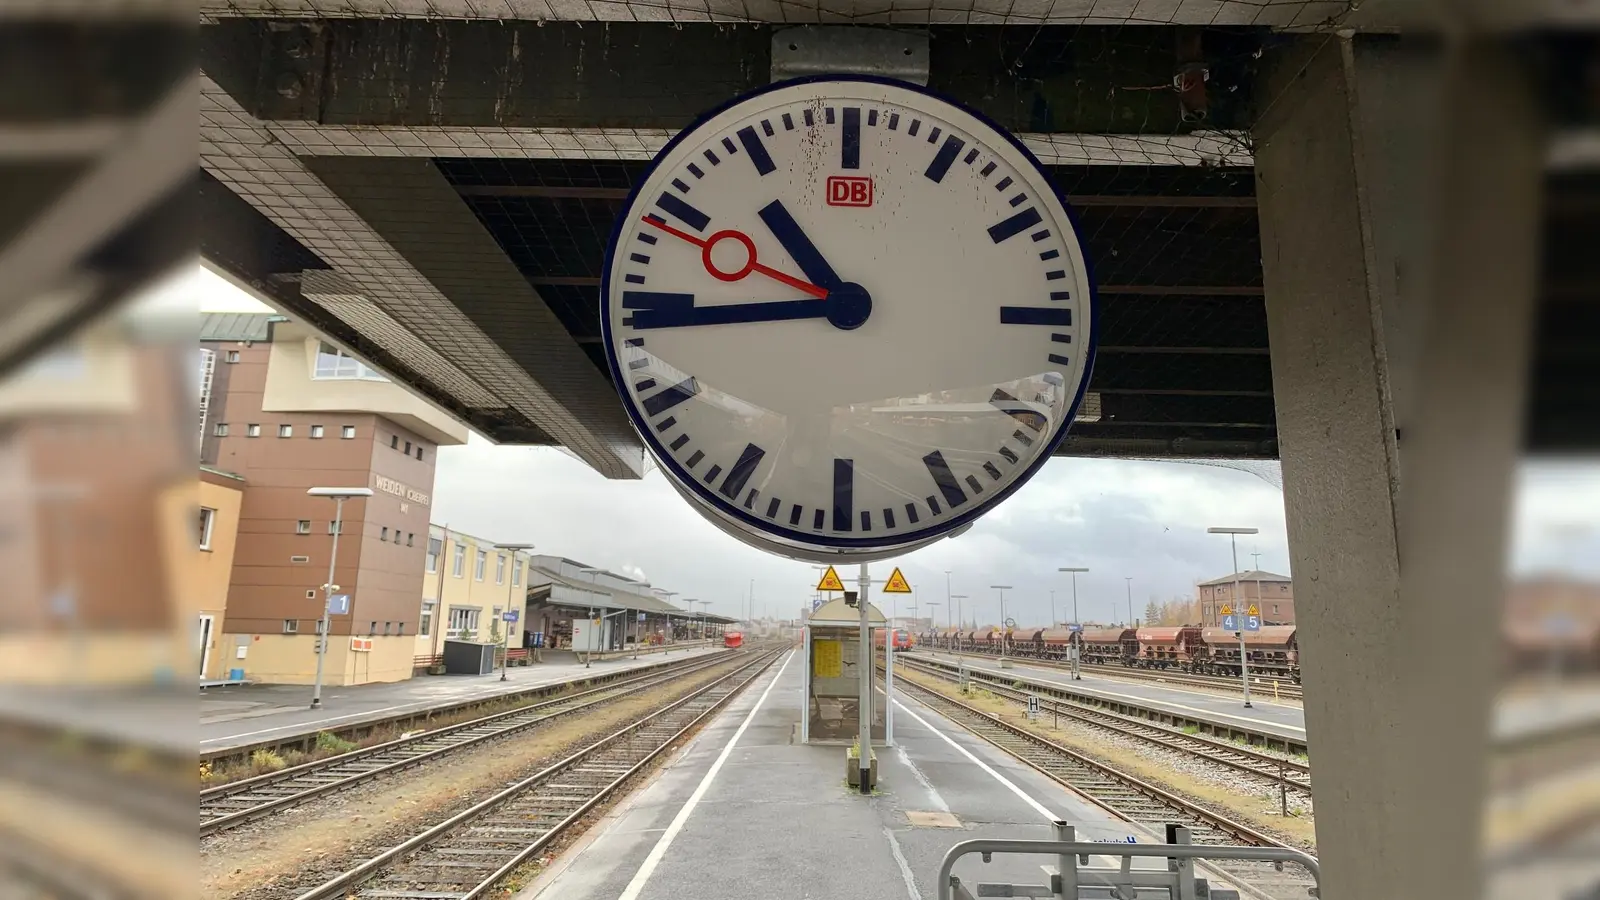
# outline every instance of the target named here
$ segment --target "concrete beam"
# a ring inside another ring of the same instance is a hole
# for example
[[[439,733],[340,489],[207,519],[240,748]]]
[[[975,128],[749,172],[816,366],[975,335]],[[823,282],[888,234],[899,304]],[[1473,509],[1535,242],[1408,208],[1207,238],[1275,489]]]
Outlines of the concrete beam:
[[[535,379],[392,245],[211,79],[201,76],[201,161],[206,170],[327,264],[350,288],[329,311],[422,373],[468,407],[509,409],[537,426],[608,478],[641,478],[644,454],[635,434],[618,434],[601,414],[588,415],[592,391],[575,396],[560,395]],[[462,200],[451,191],[450,200],[460,207]]]
[[[1289,538],[1296,582],[1324,897],[1475,897],[1481,888],[1475,863],[1487,761],[1491,665],[1461,665],[1460,660],[1493,660],[1504,571],[1506,512],[1520,430],[1533,297],[1540,155],[1527,112],[1537,106],[1506,58],[1477,46],[1422,53],[1396,40],[1319,35],[1286,54],[1265,81],[1266,111],[1257,125],[1257,179],[1269,332]],[[1472,124],[1497,121],[1496,139],[1480,141]]]

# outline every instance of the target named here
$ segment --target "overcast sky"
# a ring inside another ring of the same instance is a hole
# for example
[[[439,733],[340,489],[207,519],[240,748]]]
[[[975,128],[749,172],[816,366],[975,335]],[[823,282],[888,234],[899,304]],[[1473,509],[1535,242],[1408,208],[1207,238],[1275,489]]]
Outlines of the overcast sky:
[[[887,577],[892,564],[902,567],[926,613],[948,621],[946,571],[966,620],[999,621],[998,584],[1008,584],[1006,614],[1024,624],[1045,623],[1050,617],[1052,589],[1058,619],[1070,617],[1072,589],[1060,566],[1086,566],[1092,571],[1077,578],[1081,618],[1125,620],[1130,576],[1135,617],[1142,617],[1147,601],[1193,596],[1195,582],[1231,572],[1228,539],[1205,533],[1209,525],[1257,527],[1261,534],[1239,539],[1239,568],[1259,568],[1290,575],[1282,491],[1251,472],[1175,462],[1053,458],[1028,484],[959,538],[941,541],[901,559],[874,565],[874,578]],[[746,547],[701,518],[656,471],[637,481],[607,481],[577,460],[556,449],[498,446],[476,436],[465,446],[440,449],[434,493],[434,522],[499,542],[533,542],[540,551],[641,578],[686,597],[709,600],[714,612],[739,615],[753,581],[756,610],[791,618],[811,599],[817,576],[809,564],[786,560]],[[1519,485],[1513,559],[1520,572],[1554,570],[1600,578],[1600,462],[1524,465]],[[239,311],[262,307],[208,272],[193,281],[204,311]]]

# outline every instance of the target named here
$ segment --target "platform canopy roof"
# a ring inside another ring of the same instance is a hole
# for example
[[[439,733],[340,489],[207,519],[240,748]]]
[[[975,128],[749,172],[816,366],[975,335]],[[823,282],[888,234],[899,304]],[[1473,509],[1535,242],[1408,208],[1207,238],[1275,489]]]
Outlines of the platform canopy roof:
[[[828,601],[814,611],[806,623],[808,627],[813,626],[859,628],[860,620],[860,612],[858,608],[847,606],[842,597]],[[886,624],[886,618],[876,606],[869,603],[869,623],[874,626],[882,626]]]
[[[687,611],[647,594],[637,593],[569,577],[543,567],[533,566],[527,598],[532,601],[567,606],[587,606],[612,610],[626,609],[653,613],[688,617]],[[534,580],[542,577],[544,581],[540,584],[531,584]]]

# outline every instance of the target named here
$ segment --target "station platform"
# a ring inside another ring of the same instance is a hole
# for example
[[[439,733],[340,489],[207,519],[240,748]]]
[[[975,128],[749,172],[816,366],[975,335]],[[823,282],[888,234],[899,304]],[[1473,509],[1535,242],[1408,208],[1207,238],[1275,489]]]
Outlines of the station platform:
[[[1242,698],[1207,690],[1120,679],[1086,672],[1075,682],[1064,669],[1031,665],[1015,658],[1011,670],[1001,670],[995,658],[915,650],[910,658],[924,657],[949,662],[965,661],[970,668],[1009,673],[1111,699],[1128,700],[1214,722],[1251,728],[1274,736],[1306,741],[1303,707],[1298,704],[1272,702],[1270,687],[1252,691],[1252,708],[1243,708]],[[1547,690],[1525,691],[1500,698],[1495,707],[1494,736],[1497,741],[1514,741],[1576,728],[1600,727],[1600,681],[1553,682]]]
[[[865,797],[845,785],[844,746],[799,744],[803,661],[796,650],[726,707],[652,782],[622,802],[516,897],[520,900],[746,900],[751,897],[832,900],[932,898],[940,863],[952,844],[974,838],[1054,840],[1053,819],[1071,821],[1081,841],[1160,843],[1164,837],[1121,821],[909,698],[897,697],[894,715],[895,748],[879,748],[879,790]],[[972,858],[959,863],[955,873],[965,880],[1046,884],[1045,857],[996,856],[989,865]],[[1095,857],[1091,865],[1112,866],[1111,858]]]
[[[204,691],[200,697],[198,748],[201,752],[214,752],[333,727],[347,727],[405,712],[482,699],[588,678],[598,673],[625,671],[724,651],[722,647],[700,646],[679,651],[622,659],[596,660],[590,668],[578,661],[548,662],[507,669],[508,680],[501,681],[499,672],[478,676],[421,676],[401,682],[323,688],[323,708],[310,710],[310,685],[249,685]]]

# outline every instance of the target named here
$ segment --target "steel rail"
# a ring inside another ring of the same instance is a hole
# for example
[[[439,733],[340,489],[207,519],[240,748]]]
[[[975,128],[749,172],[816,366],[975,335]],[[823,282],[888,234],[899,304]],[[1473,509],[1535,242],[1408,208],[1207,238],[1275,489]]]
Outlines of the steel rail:
[[[359,784],[527,730],[557,718],[579,712],[730,661],[728,656],[696,657],[679,667],[653,671],[633,678],[615,681],[597,688],[398,739],[347,753],[214,787],[201,792],[199,834],[204,837],[324,795],[342,791]]]
[[[295,900],[342,900],[350,896],[365,898],[427,897],[466,900],[483,897],[505,877],[545,847],[763,673],[786,649],[766,652],[729,674],[577,751],[558,762],[386,850],[301,895]],[[391,875],[394,887],[364,887],[368,882]],[[633,745],[640,734],[645,737],[645,747]],[[502,822],[492,817],[507,810]]]
[[[1069,701],[1041,697],[1041,708],[1108,731],[1202,759],[1278,783],[1281,768],[1284,784],[1309,795],[1311,791],[1309,764],[1200,735],[1191,735],[1179,730]],[[927,674],[947,682],[957,682],[958,678],[947,671],[902,658],[900,662],[907,670]],[[1024,704],[1030,695],[1027,691],[989,683],[985,690]]]

